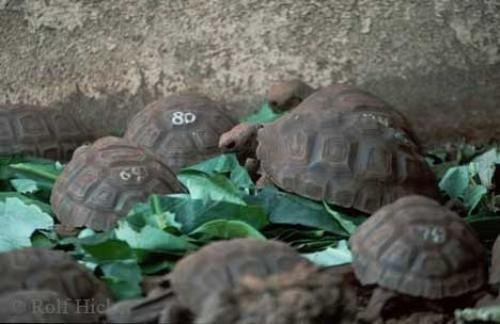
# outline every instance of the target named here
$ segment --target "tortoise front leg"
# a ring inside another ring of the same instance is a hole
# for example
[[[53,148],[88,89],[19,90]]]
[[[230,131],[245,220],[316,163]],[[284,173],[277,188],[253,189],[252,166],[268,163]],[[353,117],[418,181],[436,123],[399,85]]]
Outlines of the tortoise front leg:
[[[393,291],[389,290],[379,287],[374,289],[369,302],[365,309],[358,314],[358,319],[363,322],[372,323],[382,322],[382,312],[388,301],[398,295]]]

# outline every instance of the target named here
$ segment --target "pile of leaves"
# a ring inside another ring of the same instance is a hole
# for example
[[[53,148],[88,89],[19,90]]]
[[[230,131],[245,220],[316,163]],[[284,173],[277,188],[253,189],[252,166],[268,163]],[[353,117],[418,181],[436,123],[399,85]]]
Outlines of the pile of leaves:
[[[232,154],[219,156],[182,170],[177,176],[189,191],[183,194],[153,195],[145,202],[136,204],[127,217],[120,220],[114,229],[106,232],[96,232],[84,228],[73,236],[61,235],[49,202],[52,186],[63,168],[59,162],[9,157],[0,160],[0,252],[32,246],[61,249],[69,252],[104,280],[118,300],[141,295],[141,283],[145,276],[168,272],[183,255],[215,240],[249,237],[261,240],[276,239],[287,242],[312,261],[325,266],[351,262],[351,256],[347,243],[348,238],[368,216],[361,214],[350,214],[341,209],[284,192],[272,186],[258,189],[246,171]],[[495,189],[496,167],[500,162],[500,152],[496,146],[478,147],[463,145],[458,147],[449,147],[429,152],[427,157],[439,180],[440,189],[450,198],[462,204],[466,211],[466,219],[477,231],[486,244],[491,243],[496,237],[495,224],[500,224],[500,198]],[[264,106],[257,114],[247,117],[247,121],[269,121],[279,116]]]

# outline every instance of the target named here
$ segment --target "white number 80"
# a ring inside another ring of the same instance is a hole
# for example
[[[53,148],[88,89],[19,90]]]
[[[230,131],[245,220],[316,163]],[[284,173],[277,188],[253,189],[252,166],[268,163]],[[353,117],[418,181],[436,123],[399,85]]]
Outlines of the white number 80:
[[[196,114],[189,112],[185,113],[181,112],[177,111],[179,112],[174,112],[172,115],[172,123],[177,126],[180,125],[190,124],[196,121]]]

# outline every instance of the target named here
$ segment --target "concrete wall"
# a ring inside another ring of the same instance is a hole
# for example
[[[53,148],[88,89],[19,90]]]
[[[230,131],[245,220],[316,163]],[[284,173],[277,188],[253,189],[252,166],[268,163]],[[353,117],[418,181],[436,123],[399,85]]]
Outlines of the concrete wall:
[[[419,134],[425,141],[464,136],[472,139],[500,135],[500,75],[500,0],[268,0],[0,0],[0,102],[25,102],[59,106],[79,113],[92,125],[117,130],[122,129],[127,117],[158,97],[186,89],[202,91],[214,98],[230,102],[236,114],[242,114],[258,107],[270,82],[299,77],[317,86],[338,82],[348,82],[360,85],[392,103],[410,116]]]

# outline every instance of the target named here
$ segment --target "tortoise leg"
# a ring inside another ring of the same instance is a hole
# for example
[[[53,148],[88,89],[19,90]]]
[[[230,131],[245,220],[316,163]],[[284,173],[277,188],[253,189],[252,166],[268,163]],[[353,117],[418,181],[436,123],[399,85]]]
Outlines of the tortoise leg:
[[[389,300],[398,295],[394,292],[380,287],[376,287],[373,292],[369,302],[365,309],[358,314],[358,318],[363,322],[372,323],[380,322],[383,309]]]
[[[164,308],[161,312],[159,317],[158,324],[188,324],[194,322],[194,317],[191,311],[187,308],[181,305],[178,300],[173,300],[166,304]]]

